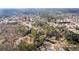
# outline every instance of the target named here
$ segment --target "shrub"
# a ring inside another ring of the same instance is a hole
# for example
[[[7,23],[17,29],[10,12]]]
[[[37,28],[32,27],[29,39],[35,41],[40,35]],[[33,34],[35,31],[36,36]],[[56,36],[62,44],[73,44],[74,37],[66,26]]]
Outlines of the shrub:
[[[24,27],[18,26],[20,27],[17,27],[16,31],[22,33],[24,33],[26,31],[25,27]]]
[[[21,42],[19,48],[20,46],[20,50],[25,51],[36,51],[37,49],[35,44],[28,44],[24,42]]]
[[[70,30],[67,34],[66,32],[66,39],[70,42],[68,43],[75,44],[79,42],[79,34],[77,34],[71,31]]]
[[[31,33],[34,38],[36,37],[37,32],[38,31],[32,28]]]
[[[37,39],[36,44],[37,48],[38,48],[43,44],[44,40],[44,36],[41,36]]]

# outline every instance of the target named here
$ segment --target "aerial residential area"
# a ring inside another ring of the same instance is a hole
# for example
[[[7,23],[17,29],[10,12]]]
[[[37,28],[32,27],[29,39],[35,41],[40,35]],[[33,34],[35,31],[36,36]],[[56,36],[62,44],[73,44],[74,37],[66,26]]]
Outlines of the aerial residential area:
[[[7,10],[0,10],[1,11],[4,13],[0,14],[0,51],[79,51],[79,11],[75,9],[57,9],[53,10],[52,8],[50,9],[28,9],[28,10],[27,12],[27,7],[22,13],[21,11],[22,10],[18,9],[15,14],[10,14],[12,13],[16,10],[14,8],[13,11],[9,10],[5,11]],[[70,12],[70,10],[76,10],[76,12]],[[20,10],[20,12],[18,12],[19,10]],[[8,13],[9,12],[11,13]]]

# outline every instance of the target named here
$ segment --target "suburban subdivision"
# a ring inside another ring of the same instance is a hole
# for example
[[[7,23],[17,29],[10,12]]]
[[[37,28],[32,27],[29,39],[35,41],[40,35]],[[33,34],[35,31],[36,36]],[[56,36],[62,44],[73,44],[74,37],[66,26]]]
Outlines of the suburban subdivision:
[[[66,9],[62,8],[58,9],[60,8],[54,9],[56,8],[44,8],[46,9],[38,8],[34,8],[28,9],[30,8],[27,8],[23,9],[0,9],[0,51],[79,51],[79,9],[77,8],[78,9],[73,8],[69,9],[69,8]]]

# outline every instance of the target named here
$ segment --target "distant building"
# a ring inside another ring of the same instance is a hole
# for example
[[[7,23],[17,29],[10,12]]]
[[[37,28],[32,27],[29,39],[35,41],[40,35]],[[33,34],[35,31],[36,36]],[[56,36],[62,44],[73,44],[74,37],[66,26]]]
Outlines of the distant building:
[[[8,21],[7,24],[17,24],[19,22],[15,21]]]

